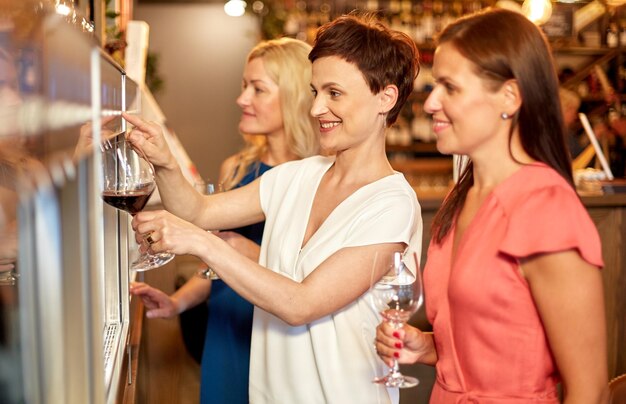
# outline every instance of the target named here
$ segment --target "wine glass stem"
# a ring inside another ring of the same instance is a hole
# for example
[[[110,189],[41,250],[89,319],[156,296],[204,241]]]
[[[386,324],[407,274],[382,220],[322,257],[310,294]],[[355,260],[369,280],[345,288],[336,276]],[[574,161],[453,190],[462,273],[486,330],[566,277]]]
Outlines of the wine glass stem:
[[[389,373],[390,376],[395,379],[396,378],[402,377],[402,374],[400,373],[399,364],[397,360],[395,358],[393,361],[393,366],[390,368]]]
[[[393,359],[393,365],[389,370],[389,377],[396,379],[403,377],[401,373],[399,368],[399,364],[397,359]],[[391,321],[392,328],[395,330],[399,330],[399,329],[403,328],[403,322]]]

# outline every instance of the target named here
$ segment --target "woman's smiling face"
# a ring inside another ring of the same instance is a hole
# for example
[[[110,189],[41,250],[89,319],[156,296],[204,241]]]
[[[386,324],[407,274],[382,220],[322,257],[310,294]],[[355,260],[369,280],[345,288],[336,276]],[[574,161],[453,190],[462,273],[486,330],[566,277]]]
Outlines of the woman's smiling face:
[[[487,143],[506,128],[501,117],[503,110],[501,91],[495,90],[490,90],[485,80],[476,74],[475,65],[459,53],[454,46],[448,43],[443,43],[436,50],[433,66],[433,75],[435,79],[435,86],[424,105],[424,110],[432,116],[434,133],[437,137],[437,147],[440,152],[446,154],[466,154],[471,155],[478,147]]]
[[[372,133],[380,133],[384,123],[384,116],[380,112],[381,108],[378,96],[372,93],[361,71],[354,65],[337,56],[330,56],[320,58],[314,61],[312,69],[312,88],[315,98],[311,111],[312,116],[319,120],[320,142],[323,149],[336,152],[351,148],[372,138]]]

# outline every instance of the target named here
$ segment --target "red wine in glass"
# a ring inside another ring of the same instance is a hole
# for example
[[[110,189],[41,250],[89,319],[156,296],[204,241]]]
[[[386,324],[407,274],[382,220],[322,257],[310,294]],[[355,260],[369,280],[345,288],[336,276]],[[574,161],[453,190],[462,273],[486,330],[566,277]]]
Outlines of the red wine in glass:
[[[104,141],[101,146],[103,170],[103,181],[102,198],[108,204],[116,208],[127,212],[133,216],[144,208],[155,188],[154,175],[152,167],[144,157],[136,152],[128,142],[126,142],[122,134],[112,139]],[[160,267],[173,259],[175,255],[165,252],[155,253],[143,252],[136,261],[131,264],[131,269],[137,271],[144,271]]]
[[[102,197],[105,202],[118,209],[123,210],[133,215],[141,211],[145,206],[150,197],[154,191],[154,187],[151,187],[146,190],[116,191],[106,191],[102,192]]]

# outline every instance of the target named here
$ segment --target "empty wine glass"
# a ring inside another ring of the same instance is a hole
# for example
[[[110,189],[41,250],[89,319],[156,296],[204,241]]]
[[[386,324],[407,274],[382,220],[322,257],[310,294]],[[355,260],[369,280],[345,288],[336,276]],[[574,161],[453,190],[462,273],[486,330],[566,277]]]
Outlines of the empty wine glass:
[[[374,268],[384,264],[386,272],[380,279],[373,281],[370,290],[372,305],[381,315],[383,319],[391,324],[393,328],[400,329],[419,308],[423,300],[423,294],[421,276],[417,254],[412,252],[405,263],[401,252],[396,251],[388,254],[378,253],[374,260]],[[388,387],[407,388],[416,386],[420,381],[416,378],[404,375],[400,372],[398,362],[394,359],[393,365],[385,376],[374,379],[374,383],[383,384]]]
[[[122,134],[110,140],[104,141],[101,147],[103,168],[103,184],[102,197],[105,202],[114,207],[134,215],[142,210],[156,187],[152,167],[148,161],[140,156],[124,138]],[[174,258],[174,254],[168,253],[155,253],[143,252],[136,261],[131,264],[131,269],[137,271],[144,271],[156,268],[166,264]],[[146,240],[150,241],[150,235],[147,235]]]
[[[208,267],[203,267],[196,272],[196,276],[203,279],[217,280],[219,277],[212,268]],[[209,195],[223,191],[223,187],[222,183],[215,184],[211,182],[206,182],[206,190],[204,194]]]

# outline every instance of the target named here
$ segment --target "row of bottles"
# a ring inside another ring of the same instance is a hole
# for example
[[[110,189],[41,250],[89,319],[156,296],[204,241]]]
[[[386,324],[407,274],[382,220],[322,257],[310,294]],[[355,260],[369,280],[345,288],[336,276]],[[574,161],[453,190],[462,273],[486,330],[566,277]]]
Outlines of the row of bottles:
[[[614,48],[619,46],[626,47],[626,18],[619,18],[618,14],[615,10],[611,10],[610,14],[606,32],[606,38],[605,38],[607,47]]]
[[[365,0],[343,1],[315,0],[311,1],[297,0],[264,0],[264,2],[258,1],[253,4],[253,11],[261,17],[264,37],[269,38],[285,35],[312,42],[318,27],[339,15],[344,14],[356,9],[376,12],[382,20],[392,28],[406,33],[418,43],[428,43],[444,27],[449,23],[462,15],[477,11],[488,6],[492,6],[495,0]]]
[[[407,0],[400,1],[389,1],[386,7],[381,8],[383,20],[393,29],[404,32],[411,37],[418,43],[426,43],[432,40],[435,35],[451,22],[463,15],[475,12],[483,8],[493,5],[491,1],[472,0],[468,1],[456,0],[445,1],[439,0],[427,0],[414,2]],[[376,9],[380,2],[374,0],[368,2],[368,9]]]

